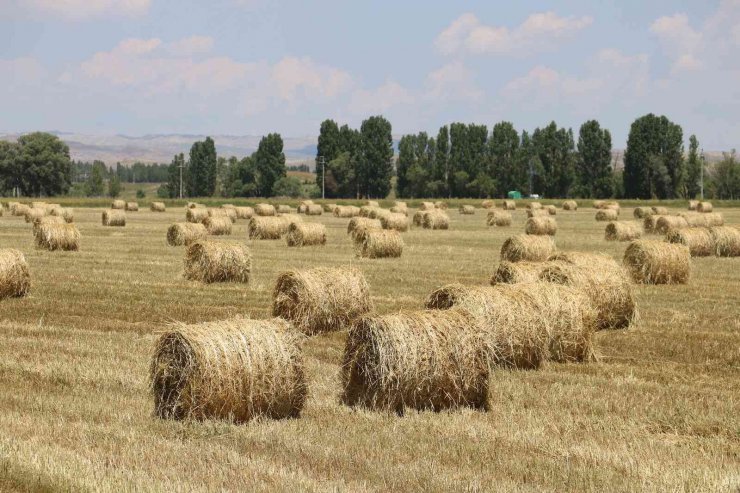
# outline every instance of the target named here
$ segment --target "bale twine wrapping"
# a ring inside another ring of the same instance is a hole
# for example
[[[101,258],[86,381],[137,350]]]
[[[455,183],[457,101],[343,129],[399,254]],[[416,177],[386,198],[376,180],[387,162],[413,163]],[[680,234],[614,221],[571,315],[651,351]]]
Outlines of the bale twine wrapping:
[[[34,237],[39,229],[40,229],[41,225],[48,224],[65,224],[64,219],[58,216],[44,216],[34,219],[32,229]]]
[[[430,211],[435,209],[435,206],[433,202],[422,202],[419,208],[420,211]]]
[[[154,414],[160,418],[181,420],[219,419],[242,424],[260,416],[278,419],[299,416],[307,396],[307,384],[302,350],[303,336],[290,328],[289,324],[282,320],[253,320],[242,318],[189,325],[177,324],[160,336],[155,346],[149,369],[150,387],[154,400]]]
[[[715,255],[722,257],[736,257],[740,256],[740,229],[736,227],[728,226],[711,227],[710,229],[715,247]]]
[[[285,213],[292,213],[296,212],[296,210],[290,206],[285,204],[280,204],[276,206],[276,211],[278,214]]]
[[[380,316],[366,316],[356,321],[350,330],[346,343],[341,372],[343,390],[341,399],[344,404],[404,414],[405,409],[432,410],[436,411],[465,406],[487,410],[488,402],[489,369],[479,334],[470,328],[477,322],[470,314],[455,309],[442,312],[434,311],[405,312]]]
[[[29,293],[31,281],[29,268],[23,253],[20,250],[7,248],[9,249],[0,249],[0,299],[12,297],[21,297],[25,296]]]
[[[540,273],[547,264],[546,262],[530,262],[526,261],[516,262],[501,261],[493,275],[490,281],[490,285],[505,284],[514,284],[530,282],[536,282],[539,278]]]
[[[297,329],[308,335],[348,329],[356,319],[370,312],[373,308],[368,284],[362,272],[355,268],[320,268],[287,271],[279,274],[273,293],[272,315],[291,321]]]
[[[557,208],[553,205],[547,205],[543,207],[543,210],[547,210],[545,211],[550,215],[556,215],[557,213]]]
[[[596,212],[595,219],[597,221],[614,221],[618,220],[618,214],[619,216],[618,210],[612,209],[601,209]]]
[[[186,218],[187,222],[194,223],[201,223],[205,218],[209,217],[208,210],[204,208],[188,208],[186,214]]]
[[[694,200],[689,200],[688,203],[688,210],[690,211],[694,211],[697,209],[699,202],[700,201]]]
[[[551,257],[540,273],[540,280],[569,286],[579,289],[589,298],[597,313],[597,324],[598,330],[627,328],[636,319],[636,309],[632,283],[626,270],[608,255],[576,252],[562,252]]]
[[[408,219],[405,214],[395,213],[391,213],[380,217],[380,222],[383,229],[395,230],[400,232],[404,232],[408,231],[409,227],[409,223]]]
[[[563,210],[573,211],[577,211],[578,206],[577,202],[573,200],[567,200],[563,202]]]
[[[282,238],[283,235],[287,233],[289,225],[293,222],[297,222],[284,217],[259,216],[255,216],[250,219],[248,226],[249,239],[273,240]]]
[[[248,283],[250,278],[252,261],[251,252],[240,244],[206,241],[208,240],[198,240],[189,245],[186,251],[184,261],[184,278],[205,283],[222,282],[231,282]]]
[[[355,247],[357,256],[367,258],[397,258],[401,256],[404,247],[404,243],[400,233],[395,230],[367,230],[360,236],[355,236]]]
[[[712,212],[713,208],[713,205],[709,202],[699,202],[696,208],[697,212],[708,213],[708,212]]]
[[[232,223],[230,219],[226,216],[220,217],[213,217],[209,216],[204,219],[203,223],[209,235],[231,235],[232,231]]]
[[[306,215],[313,216],[318,216],[322,215],[323,211],[321,205],[315,204],[308,204],[306,210]]]
[[[689,281],[691,268],[690,252],[687,246],[652,240],[635,240],[627,248],[624,255],[624,263],[635,282],[646,284],[684,284]]]
[[[171,246],[178,246],[189,245],[199,240],[205,239],[208,234],[206,227],[201,223],[189,223],[177,223],[173,224],[168,228],[167,235],[167,243]]]
[[[446,213],[441,210],[437,210],[433,211],[425,211],[421,219],[423,229],[441,230],[449,229],[449,217]]]
[[[26,208],[25,210],[24,219],[26,223],[33,223],[37,219],[43,217],[47,215],[46,209],[36,208]]]
[[[139,210],[139,207],[137,202],[127,202],[125,206],[125,211],[135,212]]]
[[[152,202],[150,205],[150,211],[155,212],[164,212],[166,211],[166,207],[164,202]]]
[[[255,214],[259,216],[274,216],[278,213],[273,205],[264,203],[260,203],[255,206],[254,209]]]
[[[528,219],[525,225],[525,233],[529,235],[555,235],[557,231],[557,223],[555,219],[550,217],[533,217]]]
[[[315,223],[291,222],[286,235],[287,246],[291,247],[295,247],[319,245],[326,245],[326,228],[323,224]]]
[[[634,217],[638,219],[643,219],[650,216],[654,214],[653,209],[649,207],[636,207],[633,212]]]
[[[126,224],[126,215],[124,211],[119,209],[112,209],[103,211],[102,216],[102,226],[120,227],[124,227]]]
[[[236,223],[237,215],[235,209],[231,208],[208,208],[207,213],[209,218],[226,218],[232,223]]]
[[[549,215],[548,211],[543,208],[539,209],[528,209],[526,210],[526,214],[528,218],[535,217],[542,217],[547,216]]]
[[[459,213],[462,215],[474,215],[475,213],[475,207],[471,205],[461,205],[459,208]]]
[[[512,217],[510,212],[503,210],[498,210],[494,209],[488,211],[487,218],[486,222],[488,226],[510,226],[512,222]]]
[[[500,253],[500,257],[502,261],[517,262],[523,261],[540,262],[546,261],[549,257],[555,253],[556,248],[554,240],[549,236],[542,236],[521,234],[510,237],[503,243]]]
[[[674,229],[678,229],[688,227],[688,223],[686,219],[680,216],[659,216],[655,224],[655,232],[661,234],[667,234],[670,230]]]
[[[516,210],[516,205],[515,201],[511,200],[503,200],[502,203],[502,208],[505,210]]]
[[[621,221],[614,221],[609,223],[608,223],[605,229],[605,240],[610,241],[631,241],[640,238],[642,233],[641,225],[635,222]]]
[[[36,247],[52,251],[58,250],[67,251],[76,251],[79,249],[80,237],[80,233],[75,224],[68,224],[62,220],[62,224],[56,224],[44,223],[39,226],[34,235]]]
[[[426,301],[426,309],[446,310],[452,308],[468,313],[477,320],[487,360],[489,366],[523,369],[536,369],[546,360],[561,362],[586,362],[596,358],[593,348],[593,337],[596,327],[596,314],[587,297],[579,289],[540,282],[469,287],[456,284],[445,286],[433,292]]]
[[[668,215],[669,213],[667,207],[661,206],[652,206],[651,209],[653,213],[653,214],[660,215]]]
[[[337,206],[333,212],[334,217],[349,218],[356,217],[360,215],[360,208],[353,206]]]
[[[697,257],[710,256],[715,254],[716,246],[711,232],[708,228],[696,227],[688,227],[686,228],[670,230],[666,235],[666,240],[671,243],[681,244],[687,246],[692,257]]]
[[[250,219],[255,213],[253,207],[239,206],[233,208],[236,214],[237,219]]]

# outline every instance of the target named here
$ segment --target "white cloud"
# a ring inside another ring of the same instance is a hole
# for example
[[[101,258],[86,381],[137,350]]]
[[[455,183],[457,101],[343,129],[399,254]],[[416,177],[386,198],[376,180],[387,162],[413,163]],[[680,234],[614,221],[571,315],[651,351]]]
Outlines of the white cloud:
[[[212,50],[214,43],[213,37],[205,36],[193,36],[170,43],[168,46],[168,50],[175,55],[191,55],[207,53]]]
[[[415,98],[412,92],[402,86],[394,80],[389,79],[383,85],[371,90],[359,89],[353,92],[349,105],[349,112],[360,115],[368,115],[388,112],[400,106],[407,106],[415,103]]]
[[[593,20],[590,16],[571,17],[561,17],[552,12],[532,13],[523,23],[513,29],[503,26],[491,26],[483,24],[474,14],[469,13],[463,14],[438,35],[434,43],[440,52],[447,55],[459,53],[511,55],[551,49],[555,43],[571,37],[576,33],[592,24]]]
[[[346,90],[352,82],[349,74],[341,70],[330,67],[320,66],[307,57],[300,58],[292,57],[285,57],[273,66],[271,77],[279,96],[283,99],[289,101],[295,100],[300,90],[307,96],[331,98]]]
[[[702,65],[695,55],[702,45],[702,34],[690,27],[688,16],[682,12],[674,15],[660,17],[651,24],[650,31],[658,37],[664,49],[673,60],[672,73],[688,70],[699,70]]]
[[[478,87],[475,82],[473,72],[469,69],[460,61],[453,61],[429,73],[426,79],[426,89],[425,97],[437,100],[443,100],[446,102],[472,100],[477,100],[481,98],[483,93]]]
[[[47,15],[72,20],[85,20],[91,18],[105,16],[139,16],[147,13],[150,6],[151,0],[12,0],[15,8],[37,14]]]

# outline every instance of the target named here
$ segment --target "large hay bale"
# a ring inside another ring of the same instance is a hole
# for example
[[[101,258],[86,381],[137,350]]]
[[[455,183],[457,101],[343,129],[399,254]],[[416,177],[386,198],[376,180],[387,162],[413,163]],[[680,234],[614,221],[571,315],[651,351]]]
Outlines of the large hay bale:
[[[150,205],[150,211],[155,212],[165,212],[166,210],[166,206],[164,202],[151,202]]]
[[[203,204],[192,202],[187,202],[186,207],[187,208],[189,209],[194,208],[203,208],[207,207]]]
[[[529,235],[555,235],[557,231],[557,223],[555,219],[550,217],[533,217],[528,219],[525,225],[525,233]]]
[[[189,245],[195,242],[206,238],[208,234],[206,227],[201,223],[174,223],[168,228],[167,235],[167,243],[171,246],[178,246]]]
[[[394,202],[394,207],[401,209],[408,209],[408,205],[407,202],[403,201],[399,201],[397,200],[395,201]]]
[[[509,368],[528,369],[538,368],[545,360],[561,362],[586,362],[595,359],[592,341],[596,325],[596,314],[587,297],[579,289],[540,282],[469,287],[456,284],[445,286],[433,292],[426,302],[426,308],[441,310],[453,308],[471,314],[477,321],[489,365]]]
[[[385,229],[395,230],[400,232],[404,232],[408,231],[409,227],[409,223],[408,219],[405,214],[395,213],[390,214],[381,216],[380,221],[382,228]]]
[[[286,213],[290,213],[301,212],[300,210],[298,211],[292,207],[288,205],[284,204],[278,204],[276,208],[276,212],[277,214]]]
[[[618,216],[619,214],[618,210],[614,209],[602,209],[598,210],[595,216],[596,221],[614,221],[618,220]]]
[[[327,240],[326,227],[322,224],[316,223],[291,222],[286,235],[287,247],[301,246],[325,245]]]
[[[576,211],[578,207],[578,205],[576,201],[572,200],[567,200],[565,201],[564,201],[562,206],[564,211],[565,210],[572,211]]]
[[[633,287],[628,274],[623,267],[608,255],[591,253],[571,252],[562,252],[551,257],[540,273],[540,279],[548,282],[570,286],[581,290],[590,300],[597,312],[597,325],[599,330],[627,328],[636,317],[635,299],[633,292]]]
[[[329,204],[324,204],[323,207],[325,212],[328,212],[333,214],[334,210],[338,207],[338,205],[334,203],[327,203]]]
[[[538,281],[540,273],[547,264],[546,262],[531,262],[525,261],[515,262],[501,261],[493,275],[490,281],[490,285],[505,284],[514,284]]]
[[[547,205],[542,208],[550,215],[556,215],[557,213],[557,208],[553,205]]]
[[[125,210],[131,212],[135,212],[139,210],[139,207],[137,202],[127,202],[125,206]]]
[[[246,207],[238,206],[233,208],[236,214],[237,219],[250,219],[255,213],[253,207]]]
[[[278,213],[273,205],[264,203],[260,203],[254,207],[254,211],[257,216],[274,216]]]
[[[729,226],[721,226],[719,227],[712,227],[710,230],[715,246],[715,255],[722,257],[736,257],[740,256],[740,228]]]
[[[27,295],[30,290],[30,274],[27,262],[22,252],[16,249],[0,249],[0,299],[4,299],[10,297],[21,297]]]
[[[66,223],[74,223],[74,209],[67,207],[68,208],[57,207],[53,207],[49,212],[50,216],[55,216],[63,218]]]
[[[235,208],[210,208],[206,210],[209,218],[224,218],[228,219],[231,223],[235,223],[237,218],[237,214]]]
[[[369,287],[362,272],[355,268],[323,268],[318,268],[283,272],[278,277],[273,293],[272,315],[284,318],[292,322],[296,328],[309,335],[333,331],[348,329],[354,320],[371,311],[373,307],[371,300]]]
[[[232,223],[230,219],[226,216],[220,217],[213,217],[209,216],[203,220],[203,224],[206,228],[209,235],[231,235],[232,231]]]
[[[197,207],[199,208],[188,208],[186,214],[186,221],[192,223],[202,223],[203,220],[208,217],[208,209]]]
[[[32,201],[31,206],[31,208],[42,209],[46,210],[48,204],[46,202],[42,201]]]
[[[708,212],[712,212],[713,208],[713,205],[709,202],[699,202],[696,208],[697,212],[708,213]]]
[[[635,282],[646,284],[684,284],[689,281],[691,268],[690,252],[687,246],[652,240],[635,240],[627,248],[624,255],[624,263]]]
[[[657,220],[662,216],[649,215],[644,217],[643,222],[643,228],[645,233],[656,233]]]
[[[445,230],[449,228],[449,216],[441,210],[435,210],[433,211],[425,211],[422,216],[421,220],[421,224],[424,229],[441,230]]]
[[[527,203],[526,208],[526,209],[531,210],[540,209],[542,208],[542,204],[538,202],[534,201],[536,202],[531,202]]]
[[[291,221],[284,217],[258,216],[253,216],[249,222],[248,227],[249,239],[273,240],[282,238],[283,235],[287,233]]]
[[[487,199],[488,200],[483,200],[481,203],[481,207],[487,209],[491,209],[495,207],[495,203],[493,200]]]
[[[323,211],[321,205],[315,204],[309,204],[307,206],[305,214],[311,216],[317,216],[322,215]]]
[[[662,234],[666,234],[672,229],[678,229],[688,227],[688,223],[684,217],[678,216],[659,216],[655,224],[655,232]]]
[[[58,250],[69,251],[77,251],[79,248],[80,236],[80,232],[74,224],[68,224],[62,220],[62,224],[56,224],[44,223],[39,226],[34,235],[36,247],[52,251]]]
[[[112,201],[111,205],[111,209],[116,209],[125,210],[126,208],[126,201],[118,199]]]
[[[715,254],[716,248],[712,234],[709,229],[700,227],[688,227],[686,228],[670,230],[666,235],[666,240],[671,243],[681,244],[687,246],[692,257],[710,256]]]
[[[371,206],[366,205],[359,208],[360,212],[359,215],[362,217],[370,217],[372,211],[378,208]]]
[[[634,217],[638,219],[643,219],[650,216],[654,214],[653,209],[649,207],[636,207],[633,212]]]
[[[33,231],[34,237],[37,232],[43,224],[65,224],[64,218],[57,216],[43,216],[38,218],[34,219],[33,224]]]
[[[307,396],[307,386],[302,348],[303,336],[294,330],[283,320],[255,320],[237,318],[228,320],[208,322],[190,325],[177,324],[158,338],[151,361],[149,373],[151,391],[154,399],[155,415],[164,419],[218,419],[239,423],[243,423],[260,416],[279,419],[299,416]]]
[[[366,206],[370,207],[379,208],[381,207],[378,201],[372,200],[367,200],[366,202]]]
[[[508,238],[503,244],[501,248],[500,257],[502,261],[516,262],[525,261],[541,262],[547,260],[551,255],[555,253],[556,248],[554,240],[549,236],[543,236],[520,234]]]
[[[382,229],[382,226],[380,220],[363,217],[357,217],[351,218],[348,224],[347,229],[347,233],[351,235],[358,229]]]
[[[126,224],[126,215],[124,211],[119,209],[112,209],[108,210],[104,210],[102,214],[102,226],[120,227],[124,227]]]
[[[533,209],[528,209],[526,210],[526,214],[528,218],[535,217],[544,217],[549,215],[548,211],[543,208],[537,208]]]
[[[694,211],[697,209],[699,202],[700,201],[694,200],[689,200],[688,203],[688,210],[690,211]]]
[[[449,206],[448,205],[446,202],[442,201],[435,201],[434,204],[434,208],[436,209],[443,210],[447,210]]]
[[[334,217],[349,218],[356,217],[360,215],[360,208],[353,206],[337,206],[333,212]]]
[[[503,200],[502,203],[502,209],[507,210],[516,210],[516,202],[512,200]]]
[[[470,314],[455,309],[442,312],[432,311],[407,312],[380,316],[367,316],[357,320],[350,330],[346,343],[341,372],[343,390],[342,401],[348,405],[403,414],[406,408],[435,411],[463,406],[488,409],[489,368],[479,334],[470,327],[477,322]]]
[[[10,210],[11,210],[11,215],[16,216],[23,217],[27,216],[26,215],[31,209],[30,207],[24,204],[16,203],[14,203]]]
[[[419,207],[420,212],[421,211],[430,211],[435,209],[435,206],[433,202],[422,202]]]
[[[408,208],[404,207],[393,206],[388,210],[392,213],[398,214],[402,214],[407,217],[409,213]]]
[[[371,229],[366,231],[360,236],[355,236],[355,247],[357,256],[367,258],[397,258],[401,256],[404,247],[404,243],[400,233],[395,230],[377,230]]]
[[[503,210],[499,210],[493,209],[488,211],[487,218],[486,222],[488,226],[510,226],[512,221],[512,217],[510,212]]]
[[[459,208],[459,213],[462,215],[474,215],[475,213],[475,207],[471,205],[461,205]]]
[[[251,254],[247,248],[239,244],[228,243],[199,240],[189,245],[186,251],[184,261],[184,278],[206,283],[221,282],[231,282],[248,283],[250,278],[252,261]]]
[[[660,215],[668,215],[669,213],[668,208],[663,206],[652,206],[651,209],[653,213],[653,214]]]
[[[605,229],[605,240],[610,241],[631,241],[640,238],[642,233],[641,227],[640,223],[624,221],[614,221],[609,223],[608,223]]]
[[[311,200],[304,200],[299,203],[299,205],[297,211],[300,214],[305,214],[307,209],[309,205],[313,205],[315,203]]]
[[[37,219],[46,216],[47,214],[46,210],[41,208],[26,208],[25,210],[24,219],[26,223],[33,223]]]
[[[384,217],[388,217],[388,216],[393,213],[389,210],[380,208],[374,208],[372,209],[371,209],[367,217],[371,218],[372,219],[379,219],[379,220]]]
[[[277,217],[284,221],[285,221],[288,226],[292,223],[302,223],[303,221],[303,216],[302,216],[298,214],[279,214]],[[287,227],[286,225],[286,231],[284,232],[287,232]]]
[[[724,225],[724,217],[719,213],[698,213],[695,212],[691,213],[681,213],[680,216],[686,219],[688,226],[693,227],[707,227],[720,226]]]

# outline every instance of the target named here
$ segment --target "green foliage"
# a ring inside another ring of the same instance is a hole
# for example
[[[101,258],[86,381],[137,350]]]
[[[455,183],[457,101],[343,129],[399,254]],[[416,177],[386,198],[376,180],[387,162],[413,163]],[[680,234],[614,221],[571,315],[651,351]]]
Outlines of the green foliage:
[[[494,125],[487,147],[489,162],[488,171],[491,177],[496,177],[497,186],[491,196],[496,195],[505,198],[507,191],[520,189],[526,184],[527,176],[527,166],[522,167],[522,161],[519,157],[520,149],[520,138],[512,123],[503,121]]]
[[[450,147],[449,138],[449,131],[447,126],[443,126],[439,130],[436,140],[436,150],[433,170],[431,178],[432,181],[427,185],[427,190],[436,192],[430,197],[444,197],[449,196],[449,151]]]
[[[392,130],[390,122],[381,116],[373,116],[363,121],[360,131],[361,138],[360,143],[360,156],[356,172],[359,194],[364,197],[375,198],[385,198],[391,190],[391,178],[393,174],[393,153]]]
[[[710,193],[713,198],[722,199],[735,199],[740,198],[740,161],[737,161],[736,152],[734,149],[729,153],[723,153],[723,159],[715,165],[711,173],[710,180]]]
[[[171,196],[168,183],[164,183],[159,186],[157,190],[157,197],[160,198],[164,199],[166,198],[170,198]]]
[[[85,192],[87,197],[99,197],[104,195],[104,175],[106,174],[107,170],[104,163],[100,161],[94,161],[91,173],[85,185]]]
[[[317,146],[316,165],[316,184],[320,189],[322,186],[322,165],[319,159],[320,155],[324,159],[324,163],[328,163],[334,160],[342,152],[339,127],[334,120],[328,119],[321,123]]]
[[[121,182],[119,176],[115,174],[109,179],[108,186],[108,197],[115,198],[119,196],[121,191]]]
[[[286,176],[287,171],[285,165],[285,156],[283,152],[283,141],[279,133],[271,133],[261,139],[258,148],[253,157],[257,174],[257,189],[260,196],[268,197],[273,195],[273,187],[279,179]]]
[[[138,199],[142,199],[146,197],[146,194],[144,190],[142,189],[138,189],[136,192],[136,198]]]
[[[36,132],[20,136],[16,143],[3,143],[0,147],[0,185],[6,193],[17,187],[21,195],[30,196],[39,196],[44,195],[51,196],[68,193],[72,180],[72,170],[68,146],[57,137],[51,134],[40,132]]]
[[[613,195],[613,175],[611,165],[611,156],[612,142],[610,132],[606,129],[602,129],[596,120],[591,120],[586,122],[580,127],[577,147],[578,151],[576,163],[578,195],[585,198],[607,198]]]
[[[208,137],[204,141],[196,142],[191,146],[189,159],[188,190],[189,195],[193,197],[200,197],[211,196],[215,193],[217,173],[217,157],[214,140]]]
[[[703,158],[699,156],[699,142],[695,135],[691,135],[689,141],[690,143],[687,163],[686,192],[686,197],[690,199],[694,198],[699,194],[700,190],[701,169],[704,165]]]
[[[185,165],[184,155],[181,153],[174,156],[172,161],[168,168],[168,174],[167,191],[169,195],[169,198],[176,198],[180,197],[181,183],[180,179],[181,173],[180,167]],[[186,176],[183,168],[183,180],[182,187],[183,197],[188,195],[187,194]]]
[[[433,138],[429,138],[424,131],[416,135],[407,135],[402,137],[399,143],[399,156],[397,166],[397,175],[396,188],[398,197],[414,198],[425,197],[427,193],[427,185],[434,173],[435,161],[435,142]]]
[[[575,164],[574,141],[572,130],[563,128],[558,128],[555,122],[551,122],[548,126],[542,129],[536,128],[532,135],[532,142],[535,154],[541,166],[541,173],[535,183],[534,192],[544,197],[564,197],[568,196],[575,177]]]
[[[290,176],[285,176],[278,179],[274,184],[272,188],[272,193],[274,196],[295,198],[301,197],[303,193],[303,189],[301,181],[298,178]]]
[[[486,163],[487,126],[483,125],[453,123],[450,127],[450,149],[448,163],[448,177],[452,177],[450,188],[453,197],[463,197],[468,194],[467,183],[460,182],[458,172],[462,171],[469,177],[476,176],[487,168]]]

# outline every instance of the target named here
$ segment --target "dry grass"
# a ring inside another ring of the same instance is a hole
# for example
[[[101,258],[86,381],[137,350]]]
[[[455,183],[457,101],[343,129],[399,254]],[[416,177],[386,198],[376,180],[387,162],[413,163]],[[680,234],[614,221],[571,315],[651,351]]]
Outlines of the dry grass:
[[[495,210],[489,210],[487,215],[486,224],[489,226],[510,226],[512,221],[512,217],[510,212],[503,210]]]
[[[605,231],[605,240],[610,241],[630,241],[641,238],[642,230],[640,223],[624,221],[615,221],[607,224]]]
[[[250,278],[252,263],[252,256],[248,249],[239,244],[221,243],[204,240],[199,240],[189,245],[185,253],[183,277],[188,280],[193,280],[205,283],[226,282],[248,283]]]
[[[325,245],[327,236],[326,232],[326,228],[323,224],[315,223],[291,222],[286,235],[286,242],[289,247],[313,246],[318,245]]]
[[[75,251],[79,250],[81,234],[74,224],[68,224],[62,220],[62,224],[56,224],[44,223],[40,224],[34,235],[36,247],[51,251],[59,250],[66,251]]]
[[[368,258],[397,258],[401,256],[404,248],[404,242],[399,232],[395,230],[383,230],[367,229],[360,235],[355,235],[355,245],[357,256]]]
[[[223,321],[206,322],[192,325],[177,324],[161,335],[156,343],[150,365],[149,375],[154,403],[154,414],[163,419],[190,420],[219,419],[237,423],[244,423],[258,417],[280,418],[299,417],[307,396],[307,386],[301,336],[293,331],[287,323],[281,320],[255,320],[237,318]]]
[[[651,240],[635,240],[627,248],[624,255],[624,263],[635,282],[647,284],[688,284],[691,272],[691,262],[689,248],[683,245]]]
[[[554,240],[548,236],[541,236],[524,234],[510,237],[503,242],[500,252],[500,257],[502,261],[516,262],[523,261],[541,262],[547,260],[551,255],[555,253],[556,248]]]
[[[205,226],[200,223],[189,223],[175,223],[170,226],[167,231],[167,244],[171,246],[186,246],[200,240],[206,239],[208,232]]]
[[[535,282],[539,280],[540,274],[547,264],[546,262],[535,262],[521,261],[517,262],[501,261],[493,275],[490,281],[490,285],[503,284],[513,284],[531,282]]]
[[[203,223],[209,235],[231,235],[232,231],[232,221],[226,216],[210,216],[203,219]]]
[[[30,290],[30,274],[28,264],[23,253],[20,250],[9,248],[0,249],[0,299],[12,297],[22,297],[27,295]]]
[[[671,230],[666,234],[666,240],[672,243],[681,244],[687,246],[692,257],[710,256],[715,254],[716,246],[711,231],[706,228],[689,227],[686,228]]]
[[[319,268],[287,271],[279,275],[273,292],[272,315],[284,318],[292,322],[296,328],[309,335],[349,329],[353,321],[371,311],[373,307],[368,284],[363,274],[358,268]]]
[[[723,226],[719,227],[712,227],[710,230],[712,235],[712,239],[715,245],[715,255],[722,257],[736,257],[740,256],[740,229],[736,226]]]
[[[532,217],[527,220],[525,226],[525,233],[529,235],[555,235],[557,231],[557,223],[555,219],[550,217],[545,216],[543,217]]]
[[[104,210],[101,216],[102,218],[102,226],[123,227],[126,225],[126,215],[124,211],[119,209],[110,209],[108,210]]]

